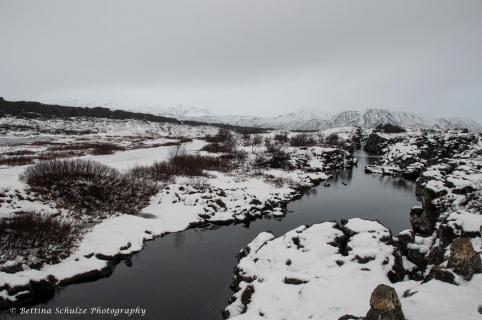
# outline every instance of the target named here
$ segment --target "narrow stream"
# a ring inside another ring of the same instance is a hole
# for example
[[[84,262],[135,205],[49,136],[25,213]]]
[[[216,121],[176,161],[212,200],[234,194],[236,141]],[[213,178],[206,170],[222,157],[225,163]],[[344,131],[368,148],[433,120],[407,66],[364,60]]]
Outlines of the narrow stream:
[[[359,150],[357,154],[359,161],[357,167],[343,171],[326,188],[323,183],[301,199],[291,203],[288,207],[292,212],[282,219],[262,219],[252,222],[249,227],[241,224],[220,227],[213,230],[204,230],[194,229],[169,235],[146,243],[146,248],[132,257],[132,266],[125,263],[118,265],[113,275],[107,278],[92,282],[69,286],[59,291],[56,297],[43,306],[48,307],[118,307],[127,308],[144,307],[148,310],[144,319],[183,320],[205,320],[222,319],[220,312],[226,305],[232,293],[229,287],[233,274],[233,269],[237,262],[236,254],[260,232],[267,231],[280,235],[303,224],[309,224],[345,218],[358,217],[379,220],[396,233],[409,227],[409,209],[417,203],[414,190],[414,183],[402,179],[373,175],[366,175],[363,170],[365,166],[376,159]],[[89,316],[85,319],[106,319],[107,317],[95,317]],[[34,319],[47,319],[47,316],[38,316]],[[137,315],[128,319],[140,319]]]

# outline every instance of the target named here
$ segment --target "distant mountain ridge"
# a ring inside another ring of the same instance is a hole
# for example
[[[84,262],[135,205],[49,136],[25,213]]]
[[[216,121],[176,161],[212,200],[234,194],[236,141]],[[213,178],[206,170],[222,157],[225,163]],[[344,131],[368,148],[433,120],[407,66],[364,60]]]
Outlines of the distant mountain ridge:
[[[242,133],[246,132],[251,133],[259,133],[265,130],[258,127],[248,127],[236,126],[219,122],[213,123],[206,123],[194,120],[181,119],[148,113],[134,112],[123,110],[114,110],[107,107],[99,107],[101,106],[91,107],[69,106],[54,104],[48,104],[32,101],[8,101],[0,97],[0,117],[13,116],[23,118],[45,118],[49,119],[62,118],[82,117],[101,118],[124,120],[131,119],[155,122],[164,123],[182,124],[194,126],[201,126],[205,125],[234,130]]]
[[[471,119],[459,117],[448,117],[440,118],[424,116],[408,112],[393,111],[385,109],[369,108],[362,111],[347,111],[331,114],[325,112],[305,110],[283,114],[272,117],[264,117],[240,115],[216,115],[205,109],[193,106],[175,105],[170,107],[156,106],[144,106],[136,105],[125,96],[117,97],[117,102],[109,103],[105,101],[99,104],[91,101],[100,101],[96,98],[70,101],[64,101],[62,104],[86,107],[103,107],[149,113],[165,117],[186,121],[195,121],[205,123],[216,123],[244,127],[273,128],[289,130],[321,130],[338,127],[353,126],[359,126],[365,128],[373,128],[379,124],[388,123],[405,127],[442,129],[453,128],[466,128],[472,131],[482,131],[482,125]]]
[[[219,116],[213,115],[208,111],[204,111],[190,109],[190,114],[198,113],[192,116],[183,109],[183,113],[176,113],[175,106],[168,114],[170,116],[178,119],[187,120],[193,120],[214,123],[224,123],[239,126],[248,126],[264,128],[274,128],[290,130],[321,130],[338,127],[353,126],[359,126],[363,128],[373,128],[380,124],[388,123],[405,127],[438,129],[457,128],[466,128],[472,131],[482,131],[482,126],[475,121],[467,118],[438,118],[423,116],[414,113],[394,111],[383,109],[370,108],[363,111],[345,111],[331,115],[327,113],[314,111],[304,111],[288,113],[273,117],[263,117],[231,115]],[[168,116],[162,111],[158,114]]]

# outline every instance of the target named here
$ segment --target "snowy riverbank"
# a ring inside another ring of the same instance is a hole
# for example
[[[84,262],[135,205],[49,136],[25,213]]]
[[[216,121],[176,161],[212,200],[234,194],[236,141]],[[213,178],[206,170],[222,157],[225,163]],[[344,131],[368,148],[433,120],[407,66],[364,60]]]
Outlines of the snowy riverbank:
[[[338,147],[314,146],[300,148],[287,146],[282,148],[289,156],[289,170],[281,168],[271,168],[255,169],[250,165],[260,153],[265,153],[264,145],[254,148],[241,145],[238,148],[245,149],[248,156],[247,165],[230,172],[207,171],[204,177],[176,177],[171,181],[163,184],[159,193],[152,197],[149,205],[141,210],[140,215],[128,215],[120,213],[102,220],[100,223],[86,229],[72,254],[58,263],[43,265],[39,268],[30,268],[21,257],[4,263],[0,275],[0,306],[5,307],[14,304],[32,302],[39,297],[52,294],[55,287],[105,276],[112,272],[114,266],[121,258],[141,250],[145,241],[167,233],[185,230],[190,227],[211,224],[223,224],[250,220],[264,215],[279,216],[284,215],[286,202],[298,197],[308,188],[329,177],[333,171],[343,167],[352,165],[352,153]],[[29,166],[12,166],[1,168],[0,173],[4,178],[0,186],[4,200],[0,204],[0,211],[4,217],[9,217],[16,212],[33,211],[46,215],[59,215],[65,219],[72,219],[69,210],[57,207],[56,203],[46,201],[40,202],[23,181],[19,180],[19,174]],[[154,147],[121,151],[107,155],[87,155],[80,158],[94,160],[123,171],[139,165],[149,165],[157,161],[167,160],[175,147],[167,146]],[[199,151],[206,143],[195,138],[192,142],[185,143],[183,149],[190,153],[202,154],[206,151]],[[345,129],[341,132],[342,140],[345,135],[350,132]]]

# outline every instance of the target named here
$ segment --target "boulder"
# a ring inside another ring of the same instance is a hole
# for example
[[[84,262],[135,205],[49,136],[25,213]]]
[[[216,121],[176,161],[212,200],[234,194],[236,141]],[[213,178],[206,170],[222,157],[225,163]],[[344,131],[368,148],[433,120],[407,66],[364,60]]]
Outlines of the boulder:
[[[450,250],[450,254],[448,262],[448,268],[452,268],[454,272],[462,276],[466,280],[470,280],[474,273],[482,272],[482,267],[479,255],[474,249],[471,242],[469,238],[459,238],[454,240],[451,246]]]
[[[383,284],[378,285],[372,293],[370,300],[370,305],[371,307],[367,314],[365,318],[367,320],[405,320],[405,319],[398,296],[394,288]]]

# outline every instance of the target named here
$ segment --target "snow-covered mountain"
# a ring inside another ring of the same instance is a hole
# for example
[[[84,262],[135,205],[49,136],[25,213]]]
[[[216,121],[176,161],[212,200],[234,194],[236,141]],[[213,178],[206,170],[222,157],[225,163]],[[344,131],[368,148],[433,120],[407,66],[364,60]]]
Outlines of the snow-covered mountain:
[[[184,120],[182,119],[187,119],[198,118],[213,115],[208,110],[196,107],[183,105],[179,104],[180,105],[175,105],[171,107],[159,107],[156,111],[157,114],[169,117]]]
[[[349,126],[359,126],[365,128],[373,128],[379,124],[386,123],[398,125],[405,127],[424,128],[437,128],[441,129],[450,128],[467,128],[472,131],[482,131],[482,126],[473,120],[465,118],[436,118],[424,116],[412,113],[370,108],[363,111],[346,111],[331,115],[323,112],[309,111],[304,111],[288,113],[273,117],[262,117],[231,115],[219,116],[214,115],[208,112],[197,116],[185,116],[179,115],[174,117],[181,119],[186,119],[206,122],[219,123],[226,123],[234,125],[295,130],[322,130],[330,128]],[[173,115],[176,113],[172,112],[168,115]],[[168,114],[160,113],[167,116]]]
[[[482,131],[482,125],[471,119],[458,117],[439,118],[424,116],[413,113],[371,108],[361,111],[345,111],[333,114],[317,111],[302,111],[287,113],[272,117],[263,117],[240,115],[216,115],[206,109],[200,108],[194,106],[176,105],[169,107],[152,105],[148,106],[135,104],[126,97],[121,96],[115,101],[108,102],[97,99],[84,99],[72,101],[63,101],[59,104],[75,106],[94,107],[99,106],[114,109],[122,109],[131,111],[144,112],[184,120],[192,120],[210,123],[222,123],[240,126],[294,130],[322,130],[330,128],[349,126],[359,126],[365,128],[372,128],[382,123],[389,123],[405,127],[442,129],[449,128],[466,128],[472,131]]]

